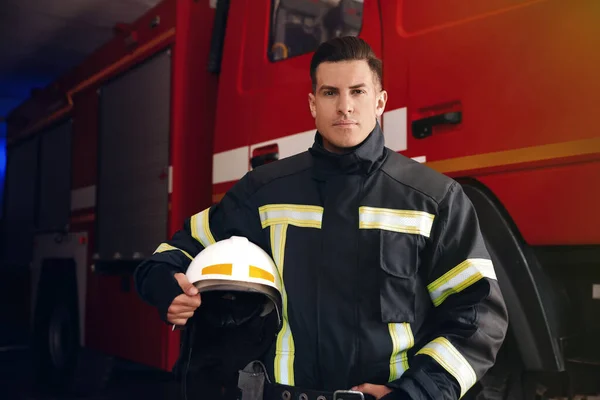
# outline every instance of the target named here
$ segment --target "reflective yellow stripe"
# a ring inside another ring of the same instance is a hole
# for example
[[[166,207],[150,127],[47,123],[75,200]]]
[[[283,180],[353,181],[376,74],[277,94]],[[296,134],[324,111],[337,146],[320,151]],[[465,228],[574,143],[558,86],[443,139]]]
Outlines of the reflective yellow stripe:
[[[453,294],[458,293],[483,278],[487,278],[497,280],[493,265],[491,260],[485,259],[468,259],[463,262],[427,286],[434,305],[437,306],[441,305],[447,297]]]
[[[191,260],[193,260],[193,258],[190,254],[185,251],[170,245],[166,243],[161,243],[157,248],[153,254],[160,253],[167,251],[171,251],[175,250],[181,252]]]
[[[263,228],[274,225],[286,224],[300,227],[321,228],[322,217],[323,213],[323,208],[319,206],[284,204],[273,204],[263,206],[259,208],[259,214]]]
[[[272,225],[271,228],[270,237],[274,260],[278,268],[282,284],[283,316],[283,326],[277,337],[274,365],[275,379],[277,383],[289,385],[294,385],[294,372],[293,368],[295,352],[294,342],[288,319],[287,296],[283,279],[283,275],[285,254],[285,247],[288,224]]]
[[[388,326],[392,342],[393,349],[390,361],[390,371],[389,382],[399,379],[409,368],[408,361],[407,350],[414,346],[414,338],[409,323],[390,323]]]
[[[233,272],[233,265],[231,264],[217,264],[215,265],[207,266],[203,268],[201,274],[204,275],[210,275],[214,274],[219,275],[226,275],[231,276]]]
[[[288,299],[285,284],[283,279],[287,230],[290,225],[307,228],[321,228],[323,212],[323,207],[311,205],[281,204],[270,204],[259,207],[259,214],[263,229],[270,226],[270,239],[273,258],[277,266],[282,289],[282,328],[277,335],[274,365],[275,382],[293,386],[295,382],[294,371],[295,345],[288,317]]]
[[[419,234],[429,238],[431,232],[432,226],[435,216],[431,214],[422,211],[406,210],[400,210],[381,208],[377,208],[363,206],[359,208],[359,229],[378,229],[396,232],[414,234]]]
[[[415,354],[424,354],[430,356],[458,381],[461,389],[461,397],[474,385],[477,379],[475,372],[468,362],[452,344],[449,340],[443,337],[439,337],[432,341]]]
[[[208,208],[203,211],[191,217],[191,230],[192,236],[206,248],[210,245],[215,243],[215,240],[211,232],[209,224],[209,214],[210,208]]]
[[[261,268],[254,266],[251,265],[249,268],[249,277],[262,279],[270,281],[274,283],[275,281],[275,277],[269,272]]]

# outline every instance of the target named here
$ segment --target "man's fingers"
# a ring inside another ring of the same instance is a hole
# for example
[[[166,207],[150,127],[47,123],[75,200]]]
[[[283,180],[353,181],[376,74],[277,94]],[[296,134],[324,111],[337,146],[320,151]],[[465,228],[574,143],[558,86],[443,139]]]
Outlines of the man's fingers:
[[[393,390],[383,385],[376,385],[365,383],[354,387],[351,389],[357,391],[374,396],[378,400],[390,393]]]
[[[187,319],[191,318],[194,314],[194,312],[178,312],[176,313],[168,313],[168,319]]]
[[[188,312],[183,312],[179,313],[179,317],[188,319],[192,317],[194,314],[193,310]]]
[[[196,287],[191,283],[190,283],[185,274],[181,273],[176,273],[174,276],[182,290],[188,295],[190,296],[194,296],[198,294],[198,291]]]
[[[191,311],[172,311],[168,314],[171,315],[175,318],[192,318],[193,314],[194,316],[194,312],[193,310]]]
[[[167,315],[167,321],[175,325],[184,325],[186,324],[188,319],[193,318],[191,317],[195,314],[192,310],[187,312],[168,312]]]
[[[186,294],[182,294],[178,296],[173,300],[172,305],[183,306],[193,307],[194,309],[199,307],[201,303],[200,295],[198,293],[194,296],[190,296]]]
[[[371,393],[367,390],[370,389],[367,387],[371,384],[362,384],[351,388],[351,390],[355,391],[359,391],[363,393],[369,394]]]
[[[173,305],[171,306],[170,306],[168,311],[175,314],[186,312],[193,312],[198,308],[194,306],[182,305]]]
[[[167,311],[168,316],[172,316],[175,318],[177,318],[184,314],[189,317],[191,317],[200,304],[199,295],[192,297],[183,294],[180,295],[172,302]]]
[[[193,314],[197,308],[193,307],[187,307],[183,306],[171,305],[168,310],[168,314],[175,315],[175,316],[179,315],[188,314]]]
[[[196,309],[200,306],[201,302],[200,296],[196,287],[191,284],[183,273],[176,273],[174,276],[184,293],[177,296],[172,302],[167,311],[167,320],[174,325],[180,325],[182,326],[186,324],[188,319],[192,317]]]

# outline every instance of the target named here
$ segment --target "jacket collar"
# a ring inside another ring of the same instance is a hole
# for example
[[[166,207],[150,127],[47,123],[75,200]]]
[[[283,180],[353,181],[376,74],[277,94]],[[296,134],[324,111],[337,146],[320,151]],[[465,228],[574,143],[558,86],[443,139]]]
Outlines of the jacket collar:
[[[375,128],[363,142],[357,146],[342,154],[338,154],[330,152],[324,148],[322,135],[317,131],[313,146],[309,149],[314,161],[314,176],[318,179],[325,179],[329,176],[344,174],[363,174],[368,175],[377,170],[383,162],[386,156],[383,133],[377,121]]]

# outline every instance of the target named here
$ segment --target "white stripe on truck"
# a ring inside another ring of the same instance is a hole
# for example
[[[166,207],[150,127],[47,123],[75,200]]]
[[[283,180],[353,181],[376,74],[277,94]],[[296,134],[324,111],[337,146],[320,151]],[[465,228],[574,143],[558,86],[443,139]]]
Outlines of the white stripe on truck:
[[[275,139],[214,154],[213,159],[213,184],[236,181],[242,178],[250,169],[250,158],[254,149],[272,144],[277,143],[279,151],[279,160],[305,151],[312,146],[316,130],[312,129],[303,132],[281,137]],[[401,108],[384,112],[382,125],[386,144],[393,151],[403,151],[407,149],[407,108]],[[425,156],[412,158],[419,162],[425,162]]]

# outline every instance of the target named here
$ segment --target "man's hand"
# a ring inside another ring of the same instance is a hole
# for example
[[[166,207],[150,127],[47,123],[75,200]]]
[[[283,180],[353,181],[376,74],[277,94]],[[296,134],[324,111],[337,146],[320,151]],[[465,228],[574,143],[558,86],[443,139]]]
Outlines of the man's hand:
[[[366,383],[358,386],[353,387],[352,390],[361,392],[364,394],[368,394],[374,396],[378,400],[392,392],[392,390],[386,386],[382,385],[375,385]]]
[[[201,302],[200,296],[196,287],[195,287],[190,283],[185,274],[181,273],[176,273],[174,276],[184,293],[176,297],[168,308],[167,315],[167,320],[173,324],[182,326],[186,324],[187,320],[193,316],[195,310],[200,306]]]

